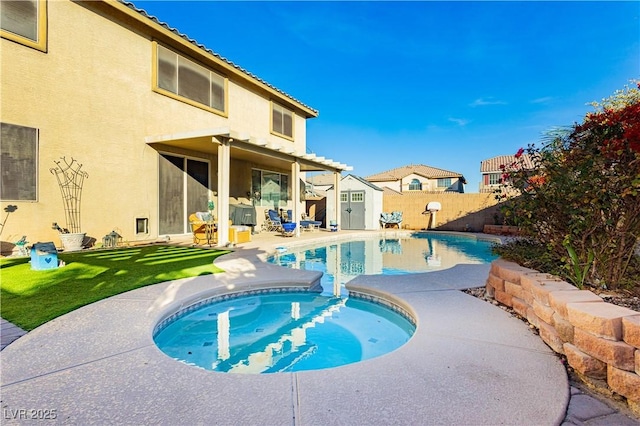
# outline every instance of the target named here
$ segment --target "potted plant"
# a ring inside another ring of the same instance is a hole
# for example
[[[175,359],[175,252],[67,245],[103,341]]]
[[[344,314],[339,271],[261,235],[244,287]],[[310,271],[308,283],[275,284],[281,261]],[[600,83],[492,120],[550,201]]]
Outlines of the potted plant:
[[[67,228],[60,228],[57,223],[53,223],[53,228],[59,231],[61,241],[64,251],[76,251],[82,249],[84,240],[86,233],[80,231],[81,229],[80,217],[81,197],[84,179],[88,177],[87,173],[81,170],[82,165],[72,158],[69,163],[64,156],[58,161],[54,161],[56,167],[50,169],[51,173],[56,176],[62,196],[65,212]]]

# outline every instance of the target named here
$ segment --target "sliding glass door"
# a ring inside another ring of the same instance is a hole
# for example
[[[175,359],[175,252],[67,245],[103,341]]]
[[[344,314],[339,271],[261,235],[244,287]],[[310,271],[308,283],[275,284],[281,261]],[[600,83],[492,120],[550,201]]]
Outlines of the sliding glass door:
[[[183,234],[189,232],[188,216],[197,211],[206,211],[209,191],[209,162],[184,157],[166,154],[159,154],[159,177],[158,181],[159,201],[159,235]]]

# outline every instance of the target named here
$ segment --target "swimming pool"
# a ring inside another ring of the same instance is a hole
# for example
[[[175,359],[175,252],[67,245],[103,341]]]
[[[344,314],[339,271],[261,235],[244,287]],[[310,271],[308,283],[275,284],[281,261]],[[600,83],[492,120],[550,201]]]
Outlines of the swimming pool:
[[[408,341],[415,331],[414,318],[398,304],[360,293],[352,293],[350,298],[329,297],[308,291],[289,289],[285,291],[265,290],[250,292],[236,296],[218,297],[176,314],[158,326],[154,336],[155,343],[165,354],[184,363],[212,371],[247,374],[257,374],[314,370],[336,367],[377,357],[398,348]]]
[[[450,268],[458,264],[482,264],[489,263],[498,257],[491,252],[492,241],[478,239],[472,236],[426,232],[417,232],[409,234],[398,234],[391,237],[379,235],[351,240],[325,242],[311,246],[295,246],[282,249],[267,259],[268,262],[291,268],[324,272],[321,282],[325,293],[346,294],[344,284],[359,275],[392,275],[436,271]]]

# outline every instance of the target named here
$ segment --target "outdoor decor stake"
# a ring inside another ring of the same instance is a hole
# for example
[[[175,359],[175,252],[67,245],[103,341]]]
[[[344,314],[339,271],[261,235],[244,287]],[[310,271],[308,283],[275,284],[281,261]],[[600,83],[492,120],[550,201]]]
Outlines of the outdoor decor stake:
[[[67,225],[67,232],[75,233],[79,233],[81,228],[80,217],[81,196],[84,179],[89,177],[87,172],[81,170],[82,165],[72,158],[70,163],[64,156],[58,161],[53,160],[57,167],[50,169],[51,173],[55,175],[58,181],[63,200]]]

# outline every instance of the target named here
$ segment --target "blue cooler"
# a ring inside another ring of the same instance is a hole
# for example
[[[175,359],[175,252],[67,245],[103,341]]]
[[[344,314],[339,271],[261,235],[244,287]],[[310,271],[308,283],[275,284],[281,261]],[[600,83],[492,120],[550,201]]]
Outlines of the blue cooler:
[[[31,270],[45,270],[57,268],[58,266],[57,250],[53,242],[48,242],[44,243],[34,243],[31,249]]]
[[[284,236],[293,236],[295,231],[296,226],[296,222],[284,222],[286,223],[282,223],[283,233]]]

